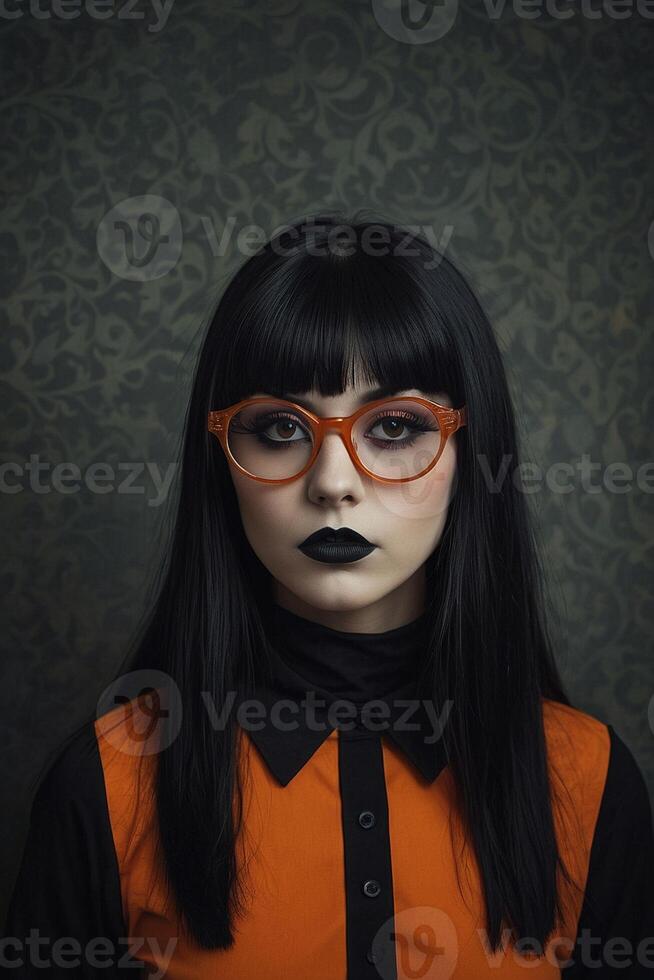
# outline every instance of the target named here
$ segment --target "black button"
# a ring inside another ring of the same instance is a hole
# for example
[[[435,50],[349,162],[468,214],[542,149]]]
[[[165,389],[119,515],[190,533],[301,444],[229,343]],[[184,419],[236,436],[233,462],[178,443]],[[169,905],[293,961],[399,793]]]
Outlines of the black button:
[[[359,815],[358,819],[359,823],[363,828],[367,829],[372,827],[375,823],[375,815],[370,811],[362,811]]]
[[[366,954],[366,959],[367,957],[368,962],[373,963],[377,962],[377,956],[373,950],[369,949]]]
[[[376,897],[380,894],[381,888],[380,883],[376,880],[372,879],[366,881],[363,885],[363,893],[369,897]]]

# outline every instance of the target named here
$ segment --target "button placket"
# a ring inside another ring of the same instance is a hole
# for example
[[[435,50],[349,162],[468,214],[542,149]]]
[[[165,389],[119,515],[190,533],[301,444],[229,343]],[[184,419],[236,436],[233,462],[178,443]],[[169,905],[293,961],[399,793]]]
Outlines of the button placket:
[[[388,817],[388,806],[381,735],[368,732],[366,737],[353,730],[339,732],[339,773],[344,851],[346,896],[346,927],[347,975],[358,980],[379,980],[378,957],[372,947],[376,936],[394,915],[392,872]],[[384,980],[397,980],[394,950],[388,949],[389,969],[384,972]]]

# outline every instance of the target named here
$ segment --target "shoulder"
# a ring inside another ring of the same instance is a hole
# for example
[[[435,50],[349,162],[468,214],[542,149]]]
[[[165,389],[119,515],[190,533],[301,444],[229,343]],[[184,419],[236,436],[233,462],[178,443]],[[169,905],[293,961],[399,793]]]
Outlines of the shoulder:
[[[548,746],[558,751],[565,752],[566,748],[574,748],[578,751],[581,747],[585,752],[604,754],[608,753],[610,739],[608,725],[594,716],[576,707],[546,698],[542,700],[544,724]]]
[[[548,699],[543,699],[543,721],[549,767],[554,784],[583,797],[592,810],[598,805],[605,784],[611,752],[611,737],[609,726],[594,716],[575,707]]]
[[[142,793],[150,785],[155,755],[152,738],[144,737],[147,729],[139,712],[142,704],[137,697],[101,715],[87,720],[57,746],[44,765],[34,794],[31,811],[31,820],[34,824],[42,818],[61,824],[89,817],[98,820],[105,820],[107,813],[126,815],[128,810],[134,811],[143,800]]]
[[[102,784],[102,770],[95,731],[94,720],[87,720],[57,746],[54,752],[46,762],[33,801],[33,811],[44,809],[53,815],[76,805],[95,805],[101,796]]]
[[[599,768],[603,774],[604,780],[610,775],[612,780],[619,778],[628,787],[646,789],[643,776],[632,751],[612,725],[603,721],[591,714],[572,706],[548,699],[543,699],[543,718],[548,751],[553,759],[573,766],[581,773],[593,773]]]
[[[544,698],[543,715],[549,761],[556,779],[576,795],[579,802],[594,818],[597,830],[603,832],[613,824],[631,824],[635,831],[639,828],[647,835],[651,834],[651,808],[647,786],[641,770],[632,751],[613,726],[580,709]]]

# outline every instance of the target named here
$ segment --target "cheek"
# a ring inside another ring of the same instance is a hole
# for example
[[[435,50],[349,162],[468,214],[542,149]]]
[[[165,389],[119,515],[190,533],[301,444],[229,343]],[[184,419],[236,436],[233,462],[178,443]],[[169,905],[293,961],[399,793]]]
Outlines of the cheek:
[[[233,481],[244,528],[249,537],[273,536],[279,539],[280,533],[291,524],[293,514],[297,515],[297,506],[296,493],[292,486],[272,488],[262,484],[260,485],[241,474],[233,474]]]
[[[393,487],[377,483],[371,491],[380,514],[397,522],[399,533],[410,533],[414,526],[417,533],[423,533],[425,526],[436,529],[444,524],[456,473],[456,455],[454,449],[448,446],[432,471],[421,478]]]

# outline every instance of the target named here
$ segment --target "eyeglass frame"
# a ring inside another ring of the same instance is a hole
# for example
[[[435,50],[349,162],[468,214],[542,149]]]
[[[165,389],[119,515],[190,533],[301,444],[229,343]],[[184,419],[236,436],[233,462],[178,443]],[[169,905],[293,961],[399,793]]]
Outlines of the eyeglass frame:
[[[277,485],[291,482],[303,476],[315,462],[327,431],[332,428],[340,435],[350,458],[358,471],[379,482],[390,484],[399,484],[413,481],[427,474],[438,462],[451,435],[467,424],[467,406],[452,408],[419,396],[384,397],[367,402],[348,417],[320,417],[303,406],[288,400],[271,396],[258,396],[244,399],[224,409],[209,411],[207,418],[207,430],[216,436],[227,458],[245,475],[258,482]],[[436,417],[441,435],[441,444],[437,455],[425,470],[411,477],[397,479],[381,477],[367,469],[359,457],[352,442],[351,433],[358,418],[377,406],[402,401],[418,402]],[[279,402],[298,411],[312,423],[313,448],[311,456],[302,470],[292,476],[280,479],[270,479],[256,476],[248,471],[236,461],[228,445],[227,433],[232,417],[247,405],[272,401]]]

